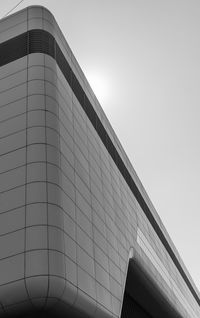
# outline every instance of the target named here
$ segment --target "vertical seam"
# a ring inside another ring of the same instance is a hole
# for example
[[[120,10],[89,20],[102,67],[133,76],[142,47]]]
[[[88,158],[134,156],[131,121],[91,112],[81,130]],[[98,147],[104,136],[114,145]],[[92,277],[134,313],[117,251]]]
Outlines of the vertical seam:
[[[63,225],[62,237],[63,243],[64,253],[62,253],[62,254],[64,258],[64,275],[65,285],[62,292],[59,300],[58,301],[58,302],[62,302],[64,294],[65,294],[67,281],[66,262],[66,258],[65,254],[66,248],[65,236],[64,227],[64,212],[62,208],[62,217],[61,217]],[[60,127],[60,106],[58,102],[58,117],[55,119],[58,121],[59,137],[59,175],[59,180],[58,178],[59,183],[61,182],[60,186],[62,187],[62,179],[61,160],[61,145],[60,138],[61,140]],[[57,68],[56,51],[56,42],[54,38],[54,56],[55,64],[56,68]],[[58,78],[57,76],[56,79],[56,83],[57,85]],[[56,74],[57,72],[57,70],[56,69]],[[61,211],[58,212],[61,213]]]
[[[26,243],[27,239],[27,230],[26,232],[27,224],[27,190],[28,182],[27,178],[28,162],[28,154],[27,150],[28,144],[28,75],[29,55],[29,36],[28,17],[28,7],[27,10],[27,44],[26,42],[27,48],[27,63],[26,67],[27,71],[26,92],[26,136],[26,141],[25,160],[26,164],[25,171],[25,209],[25,218],[24,237],[24,280],[25,288],[28,298],[29,299],[31,304],[33,305],[29,293],[26,280],[26,257],[27,251],[26,253],[27,247]]]
[[[87,140],[88,158],[89,176],[89,180],[90,190],[91,200],[90,204],[91,208],[91,219],[92,231],[92,235],[93,253],[94,269],[95,279],[94,277],[95,287],[95,309],[93,314],[95,317],[98,308],[97,295],[97,287],[96,270],[95,263],[96,265],[95,254],[95,245],[94,228],[94,219],[92,203],[92,194],[93,196],[91,189],[92,189],[91,178],[91,172],[90,155],[89,145],[88,134],[89,134],[88,132],[89,130],[87,120],[88,122],[88,118],[86,114],[86,131],[87,135],[86,136]],[[85,93],[84,95],[84,101],[85,99]]]
[[[77,206],[76,204],[77,200],[76,191],[77,193],[76,186],[76,181],[75,162],[75,143],[74,126],[74,115],[73,98],[73,93],[74,95],[72,88],[72,72],[70,72],[70,77],[71,85],[68,83],[71,89],[71,98],[72,114],[72,118],[73,136],[73,146],[74,164],[74,168],[73,166],[74,172],[74,177],[75,195],[75,200],[74,204],[75,208],[75,233],[76,251],[76,276],[77,282],[76,291],[76,295],[72,304],[72,307],[74,307],[76,302],[78,298],[78,289],[79,291],[78,282],[78,265],[77,248]],[[70,54],[71,61],[72,63],[72,57]]]
[[[46,220],[47,240],[47,279],[48,277],[47,284],[47,288],[46,297],[44,305],[44,307],[47,307],[48,297],[49,297],[50,283],[50,266],[49,257],[50,259],[49,252],[49,232],[48,225],[49,221],[48,214],[48,178],[47,159],[47,130],[46,126],[47,120],[46,112],[47,114],[46,107],[46,89],[45,76],[46,56],[43,52],[44,73],[44,88],[43,86],[44,92],[44,96],[45,122],[45,158],[46,176],[46,218],[47,216]],[[42,28],[44,31],[44,8],[42,8]]]

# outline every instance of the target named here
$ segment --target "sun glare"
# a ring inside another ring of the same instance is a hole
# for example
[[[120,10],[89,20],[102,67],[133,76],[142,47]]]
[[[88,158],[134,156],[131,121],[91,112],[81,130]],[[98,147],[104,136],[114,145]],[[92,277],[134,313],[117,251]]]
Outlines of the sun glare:
[[[87,78],[91,87],[100,103],[102,104],[102,106],[108,101],[109,93],[109,87],[108,78],[103,74],[99,72],[88,72],[87,74]]]

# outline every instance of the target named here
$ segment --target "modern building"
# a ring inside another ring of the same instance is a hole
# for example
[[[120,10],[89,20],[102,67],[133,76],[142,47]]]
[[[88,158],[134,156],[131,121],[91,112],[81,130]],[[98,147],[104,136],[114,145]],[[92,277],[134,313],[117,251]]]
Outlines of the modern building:
[[[42,316],[68,317],[123,318],[135,317],[168,318],[200,318],[200,295],[122,147],[51,13],[43,7],[33,6],[25,9],[0,21],[0,318],[8,315],[19,316],[35,314],[35,310],[39,310]]]

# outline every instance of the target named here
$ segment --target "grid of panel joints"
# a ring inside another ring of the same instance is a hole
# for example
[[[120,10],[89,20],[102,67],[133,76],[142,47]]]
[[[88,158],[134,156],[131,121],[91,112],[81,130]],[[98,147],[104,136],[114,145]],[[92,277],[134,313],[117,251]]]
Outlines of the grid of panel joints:
[[[43,125],[44,123],[44,114],[41,112],[44,112],[40,109],[41,116],[32,116],[30,119],[31,119],[31,124],[28,126],[34,126],[33,122],[39,118],[40,117],[41,122],[39,124],[37,121],[37,128],[39,128],[39,125]],[[37,181],[35,180],[39,181],[38,178],[41,178],[44,182],[45,178],[43,174],[43,173],[40,174],[36,176],[35,175],[31,175],[31,178],[35,178],[34,180],[32,179],[28,181],[33,182],[35,181],[33,180]],[[40,213],[38,213],[36,218],[37,220],[37,226],[38,224],[38,220],[37,218],[42,211],[42,209],[39,210],[39,209],[36,210]],[[39,169],[39,167],[37,167],[36,171],[40,171],[41,172],[45,170],[43,169]],[[39,105],[38,101],[35,98],[34,102],[35,102],[34,106],[38,104]],[[39,240],[40,242],[45,240],[40,237],[41,236],[37,236],[42,240]],[[35,66],[37,74],[38,74],[39,69]],[[31,76],[29,74],[29,80],[31,80]],[[36,113],[36,109],[34,109],[35,114]],[[39,162],[37,162],[37,165],[41,163]],[[38,140],[37,139],[37,144],[39,144]],[[38,151],[38,153],[41,153],[41,151]],[[39,208],[39,203],[37,207],[38,208]],[[43,223],[41,224],[40,225],[44,224]],[[69,223],[68,221],[67,224]],[[31,73],[30,71],[29,73]],[[36,97],[35,95],[34,97]],[[35,119],[33,118],[35,117]],[[44,179],[42,178],[44,177]],[[36,126],[36,123],[35,124]],[[41,203],[40,204],[41,206]],[[44,218],[44,215],[43,216]]]
[[[77,222],[81,228],[82,235],[84,234],[87,239],[91,239],[91,230],[89,222],[91,222],[91,203],[90,195],[89,191],[90,189],[89,184],[88,165],[87,160],[88,162],[87,145],[86,146],[87,141],[86,130],[83,119],[79,119],[81,115],[79,113],[80,107],[76,108],[75,104],[73,108],[75,113],[74,120],[74,129],[75,133],[74,138],[75,156],[75,168],[77,176],[78,183],[77,185],[79,188],[76,193],[78,210],[77,214],[77,218],[80,218]],[[65,118],[63,121],[64,114],[61,106],[62,114],[60,118],[61,122],[61,128],[64,122],[66,129],[72,138],[71,124],[69,123],[69,119]],[[98,226],[101,221],[101,226],[100,233],[103,227],[103,231],[105,234],[105,226],[104,221],[99,218],[98,221]],[[104,254],[104,246],[108,243],[106,243],[100,247],[99,251]],[[81,239],[79,244],[86,250],[86,244],[83,244]],[[68,149],[64,156],[68,156],[72,149],[71,150]],[[97,232],[99,229],[97,225],[95,230],[98,236],[102,234]],[[69,136],[65,134],[64,140],[69,140]],[[85,215],[81,215],[80,210],[84,211]],[[110,266],[115,266],[110,259]],[[100,202],[99,205],[101,205],[103,200],[98,198]],[[111,252],[117,254],[115,253],[112,246]],[[67,112],[67,116],[69,116],[69,109]],[[59,96],[59,92],[57,92],[56,96]],[[104,214],[105,213],[102,207],[101,208]],[[83,263],[80,263],[80,266],[83,266]],[[70,164],[74,165],[70,160]],[[85,270],[88,271],[86,265]],[[95,217],[98,218],[97,214],[93,213],[97,216]],[[83,143],[84,144],[86,148],[83,147]],[[59,86],[58,82],[56,86]],[[72,143],[70,147],[73,147]],[[84,162],[84,168],[82,165]],[[88,268],[92,268],[89,265]],[[90,271],[90,275],[93,271]],[[113,276],[111,279],[115,279]],[[64,151],[61,146],[62,151]],[[81,197],[80,191],[82,193]],[[83,234],[82,230],[85,232]],[[103,262],[100,260],[101,264]],[[103,283],[100,281],[101,285]],[[91,247],[91,244],[88,245]],[[80,161],[80,157],[82,158]],[[108,274],[106,274],[108,278]],[[69,99],[70,97],[66,98]],[[104,257],[105,260],[105,254]],[[114,259],[114,257],[111,258]]]
[[[25,152],[26,141],[25,134],[26,117],[25,119],[27,93],[26,92],[26,63],[22,66],[22,70],[12,71],[23,63],[23,58],[14,64],[12,63],[1,69],[1,74],[6,72],[7,67],[7,76],[1,79],[1,88],[7,87],[6,90],[1,91],[1,109],[0,107],[1,119],[0,131],[1,135],[1,156],[0,160],[1,166],[1,212],[0,216],[1,220],[1,236],[0,240],[1,246],[1,286],[4,284],[4,296],[6,288],[4,283],[7,283],[16,281],[23,277],[23,249],[24,243],[23,234],[25,215],[25,199],[24,195],[25,191]],[[27,171],[27,185],[28,189],[27,198],[27,232],[32,232],[31,227],[38,225],[42,226],[46,225],[44,213],[46,201],[42,196],[45,192],[40,190],[41,200],[39,200],[40,196],[37,196],[37,201],[43,201],[43,203],[37,203],[33,195],[37,191],[33,191],[34,182],[42,182],[46,181],[44,165],[46,162],[44,147],[44,127],[45,123],[44,116],[44,104],[41,95],[35,95],[40,93],[41,85],[36,85],[39,80],[35,81],[39,74],[39,70],[37,66],[30,66],[28,70],[29,75],[28,90],[29,94],[28,101],[28,119],[27,160],[28,164]],[[37,240],[29,240],[31,233],[27,233],[27,240],[35,244],[34,246],[27,245],[27,249],[36,249],[45,247],[47,246],[41,246],[46,240],[40,231],[37,235]],[[48,111],[47,122],[51,123],[52,119]],[[4,101],[8,101],[8,95],[10,99],[8,104],[4,105]],[[34,273],[26,273],[26,277]],[[35,55],[30,55],[31,60]],[[13,84],[18,83],[17,88]],[[39,110],[35,109],[38,104]],[[53,211],[51,217],[55,216]],[[38,217],[40,217],[40,222],[38,223]],[[18,280],[14,285],[19,284]],[[40,128],[43,128],[42,134]],[[34,224],[36,218],[37,224]],[[16,101],[16,97],[20,98]],[[48,170],[52,171],[52,167]],[[36,169],[33,168],[37,165]],[[5,274],[8,273],[9,277]],[[49,140],[51,140],[51,134]],[[8,75],[10,69],[10,74]]]
[[[0,277],[1,284],[7,283],[15,280],[24,278],[24,267],[23,265],[24,259],[23,255],[24,249],[25,191],[25,179],[26,149],[26,104],[27,89],[26,85],[27,77],[27,58],[23,58],[6,66],[1,68],[1,77],[0,81],[1,87],[1,101],[0,112],[1,116],[0,133],[0,141],[1,149],[0,153],[1,179],[0,195],[1,199],[0,214],[0,247],[1,245]],[[4,290],[3,296],[5,299],[6,291],[6,286],[1,286]],[[12,300],[7,299],[7,303]]]
[[[69,140],[70,139],[66,137],[66,136],[65,134],[65,140]],[[80,147],[81,149],[81,145],[79,145]],[[81,135],[83,136],[82,133]],[[80,151],[79,154],[80,156]],[[52,77],[51,75],[50,77]],[[83,161],[82,159],[81,161]],[[83,152],[84,154],[84,151]],[[85,158],[85,160],[86,160],[86,159]]]
[[[139,204],[161,240],[172,258],[182,276],[186,282],[193,295],[199,304],[200,304],[199,298],[177,259],[159,226],[155,220],[148,207],[146,203],[123,162],[106,131],[100,120],[96,114],[89,100],[83,90],[77,79],[70,68],[70,67],[63,55],[58,46],[56,44],[55,58],[60,68],[64,74],[78,100],[85,111],[87,115],[94,127],[106,148],[113,159],[115,163],[124,177],[127,183],[134,194]]]
[[[46,243],[48,244],[49,263],[50,287],[52,284],[52,277],[60,278],[64,291],[65,287],[64,281],[66,272],[65,265],[69,267],[69,262],[65,261],[65,254],[71,252],[75,253],[75,248],[71,248],[69,235],[65,234],[64,233],[63,223],[65,224],[72,225],[71,221],[67,214],[74,214],[74,191],[73,184],[70,180],[70,172],[68,175],[69,179],[63,174],[60,176],[61,165],[63,160],[59,151],[61,140],[59,120],[59,111],[58,106],[53,98],[55,97],[54,91],[49,79],[49,73],[42,60],[40,65],[37,66],[37,82],[34,88],[35,98],[34,110],[36,111],[37,105],[39,106],[37,120],[45,117],[45,127],[41,127],[42,131],[38,132],[37,141],[37,145],[45,143],[45,147],[47,152],[44,156],[47,160],[46,181],[46,189],[40,172],[37,176],[37,182],[41,182],[41,188],[39,192],[42,193],[41,201],[47,201],[47,212],[48,220],[45,221],[48,223],[48,235],[49,239]],[[54,298],[56,293],[58,293],[58,299],[60,293],[62,294],[60,289],[54,288]],[[52,292],[47,290],[47,301],[49,301]],[[66,240],[68,244],[68,251],[64,248]],[[68,208],[66,213],[63,213],[66,206]],[[48,56],[44,55],[45,59],[45,65]],[[42,97],[40,94],[40,88],[42,87]],[[38,159],[38,165],[43,158]],[[38,122],[37,131],[38,131],[40,124]],[[65,242],[62,238],[64,234],[65,236]],[[32,275],[40,274],[39,273],[32,273]],[[30,56],[37,56],[37,53]],[[71,234],[73,231],[73,225],[71,230]],[[60,201],[60,193],[62,193]],[[34,201],[38,200],[34,197]],[[37,152],[41,155],[40,151]],[[37,171],[39,172],[38,166]]]
[[[75,130],[79,129],[79,135],[80,139],[81,137],[83,138],[81,143],[79,146],[82,150],[82,155],[86,154],[85,153],[85,152],[82,147],[81,144],[84,143],[85,145],[85,141],[86,142],[84,138],[85,130],[85,125],[81,124],[83,123],[83,119],[82,119],[79,124],[82,126],[80,127],[84,126],[84,128],[83,129],[77,128]],[[105,164],[102,165],[105,166],[103,170],[106,170],[105,175],[106,177],[109,173],[109,170],[106,168],[107,164],[106,162]],[[104,152],[102,157],[101,164],[105,159],[106,154]],[[83,173],[82,175],[81,173],[81,178],[83,178],[83,179],[87,184],[87,179],[84,179]],[[110,185],[111,183],[110,178],[107,182],[109,182]],[[76,110],[75,105],[74,106],[74,110]],[[84,115],[82,113],[82,115],[84,118],[85,119]],[[92,152],[93,154],[94,152],[94,148]],[[102,202],[102,199],[99,201]],[[77,141],[75,142],[79,144]],[[87,155],[84,156],[87,157]],[[87,158],[83,159],[86,160],[86,159]],[[108,189],[107,189],[108,191],[110,190]],[[79,221],[78,223],[80,224]],[[108,210],[107,208],[106,210]],[[77,115],[76,116],[77,118]],[[80,115],[79,116],[80,118]],[[79,156],[78,157],[79,159]]]
[[[55,55],[54,58],[56,58],[58,64],[61,68],[64,73],[65,77],[70,81],[72,88],[77,97],[87,114],[105,145],[113,159],[120,170],[126,181],[136,197],[143,210],[147,216],[154,228],[157,232],[160,238],[163,242],[165,246],[175,263],[197,301],[199,304],[199,299],[189,280],[186,275],[172,250],[155,220],[152,215],[141,194],[137,188],[127,169],[118,154],[112,142],[107,134],[105,129],[101,123],[92,106],[86,96],[82,88],[73,74],[65,59],[64,62],[64,70],[63,65],[59,65],[59,61],[61,62],[61,58],[58,60],[56,54],[61,55],[62,57],[62,52],[60,52],[58,47],[54,41],[53,37],[48,33],[48,39],[45,43],[50,46],[50,50],[46,49],[48,47],[41,45],[40,47],[41,42],[36,40],[35,43],[40,45],[38,49],[50,55]],[[29,36],[32,33],[33,38],[34,32],[39,32],[44,34],[44,31],[39,30],[32,30],[28,32]],[[29,53],[31,53],[31,50],[35,51],[35,47],[31,49],[31,44],[29,48]],[[18,53],[23,55],[24,53]],[[45,35],[42,39],[44,40]],[[35,36],[37,37],[39,33]]]

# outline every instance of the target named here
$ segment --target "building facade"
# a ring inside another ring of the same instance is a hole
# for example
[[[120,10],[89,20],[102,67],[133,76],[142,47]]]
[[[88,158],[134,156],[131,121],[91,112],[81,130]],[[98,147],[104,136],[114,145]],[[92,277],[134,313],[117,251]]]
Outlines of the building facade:
[[[43,314],[72,317],[100,317],[104,318],[117,317],[164,317],[200,318],[200,295],[122,147],[51,13],[43,7],[33,6],[25,9],[0,21],[0,271],[0,316],[30,314],[38,310]]]

